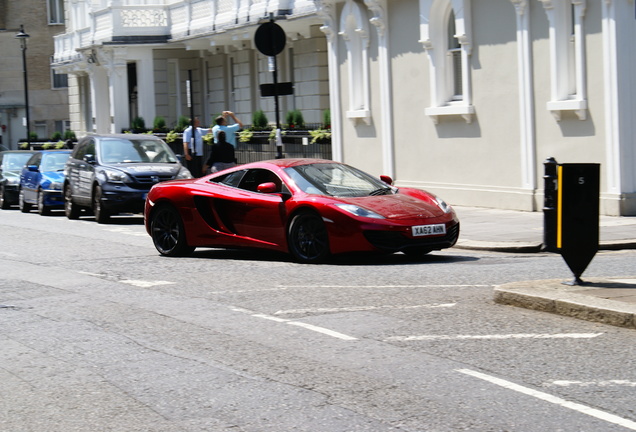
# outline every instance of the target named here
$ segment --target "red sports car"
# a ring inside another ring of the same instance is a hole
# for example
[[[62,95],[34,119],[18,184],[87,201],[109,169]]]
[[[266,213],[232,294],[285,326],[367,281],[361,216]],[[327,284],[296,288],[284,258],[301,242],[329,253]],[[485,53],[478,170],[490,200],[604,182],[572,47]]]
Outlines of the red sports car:
[[[298,262],[311,263],[322,262],[333,254],[368,251],[399,252],[416,256],[454,246],[459,236],[459,221],[453,209],[437,196],[419,189],[393,187],[391,177],[383,176],[379,179],[343,163],[317,159],[278,159],[241,165],[197,179],[166,181],[153,186],[146,199],[144,216],[146,229],[160,253],[167,256],[181,256],[191,254],[196,247],[233,248],[247,247],[268,249],[290,253]]]

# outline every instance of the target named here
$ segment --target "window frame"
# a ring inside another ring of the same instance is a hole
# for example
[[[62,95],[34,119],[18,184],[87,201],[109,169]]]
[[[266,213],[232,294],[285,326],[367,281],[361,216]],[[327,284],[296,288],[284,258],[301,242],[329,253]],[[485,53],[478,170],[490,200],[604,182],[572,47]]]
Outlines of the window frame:
[[[471,74],[472,34],[471,11],[471,0],[420,0],[420,41],[428,54],[430,70],[430,89],[431,105],[425,109],[425,114],[431,118],[437,125],[441,116],[462,116],[467,123],[472,122],[475,111],[472,101]],[[459,44],[458,50],[451,54],[449,43],[450,21],[454,15],[455,34],[453,36]],[[455,80],[460,78],[455,69],[458,65],[461,70],[461,95],[455,93]]]
[[[550,29],[550,67],[551,91],[550,100],[546,105],[547,110],[552,113],[556,120],[560,121],[564,112],[573,112],[581,120],[587,120],[587,80],[585,66],[585,54],[586,50],[584,28],[584,21],[587,0],[539,0],[542,2],[549,21]]]

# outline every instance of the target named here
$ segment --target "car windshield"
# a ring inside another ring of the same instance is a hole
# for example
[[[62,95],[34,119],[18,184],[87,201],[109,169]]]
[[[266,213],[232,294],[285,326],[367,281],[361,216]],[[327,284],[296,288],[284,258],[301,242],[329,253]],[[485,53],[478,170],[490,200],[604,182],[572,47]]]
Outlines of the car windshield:
[[[2,168],[5,170],[21,170],[28,160],[32,155],[31,153],[9,153],[4,156],[2,163]]]
[[[350,166],[337,163],[317,163],[315,164],[302,165],[285,168],[285,171],[300,189],[307,193],[314,194],[327,195],[337,197],[359,197],[373,195],[381,195],[393,193],[394,189],[386,183]]]
[[[40,170],[43,171],[60,171],[64,170],[66,161],[69,157],[70,153],[68,152],[61,153],[51,153],[43,155],[43,158]]]
[[[168,146],[162,140],[156,140],[108,138],[100,141],[100,158],[102,162],[107,164],[126,163],[177,163],[176,158]]]

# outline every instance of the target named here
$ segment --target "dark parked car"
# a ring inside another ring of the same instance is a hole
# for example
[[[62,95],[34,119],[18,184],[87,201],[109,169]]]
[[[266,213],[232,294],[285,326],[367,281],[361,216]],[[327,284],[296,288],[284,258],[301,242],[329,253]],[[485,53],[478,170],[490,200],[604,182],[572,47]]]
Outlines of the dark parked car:
[[[14,151],[8,151],[0,152],[0,208],[7,209],[18,203],[18,195],[20,180],[22,169],[28,160],[36,151],[16,150]]]
[[[90,135],[83,138],[78,142],[66,164],[64,189],[65,214],[70,219],[77,219],[83,206],[92,210],[98,223],[107,223],[111,215],[119,213],[142,213],[147,193],[154,184],[167,180],[192,178],[191,174],[180,162],[167,144],[156,136],[141,134],[108,134],[106,135]]]
[[[51,209],[63,208],[64,204],[62,190],[64,179],[64,169],[71,152],[70,150],[43,150],[32,155],[23,168],[20,178],[19,201],[20,210],[25,213],[30,211],[32,206],[36,204],[39,214],[44,215],[49,214]]]

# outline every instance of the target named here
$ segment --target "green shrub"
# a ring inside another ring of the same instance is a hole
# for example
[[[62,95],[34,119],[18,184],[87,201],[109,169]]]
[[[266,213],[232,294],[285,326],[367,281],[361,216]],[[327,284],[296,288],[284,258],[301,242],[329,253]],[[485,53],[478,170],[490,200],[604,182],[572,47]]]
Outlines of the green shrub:
[[[304,119],[302,113],[297,109],[288,112],[286,116],[286,121],[288,128],[293,129],[305,129],[305,124]]]
[[[267,118],[263,110],[258,110],[253,113],[252,118],[252,128],[256,130],[260,130],[269,128],[269,123]]]
[[[175,129],[176,132],[182,132],[188,127],[189,127],[191,122],[189,117],[183,115],[181,116],[180,116],[177,123],[177,127]]]
[[[153,125],[153,131],[156,132],[165,132],[167,131],[165,118],[160,116],[158,116],[154,118]]]
[[[69,130],[66,130],[64,134],[64,140],[69,140],[67,139],[76,140],[76,135],[73,131]]]
[[[133,119],[131,125],[131,130],[134,132],[145,132],[146,130],[145,124],[145,120],[141,117],[138,116]]]
[[[62,136],[62,133],[58,131],[55,131],[51,136],[51,141],[57,141],[61,140]]]
[[[331,127],[331,120],[330,109],[327,109],[323,111],[323,128],[328,129],[332,128]]]

